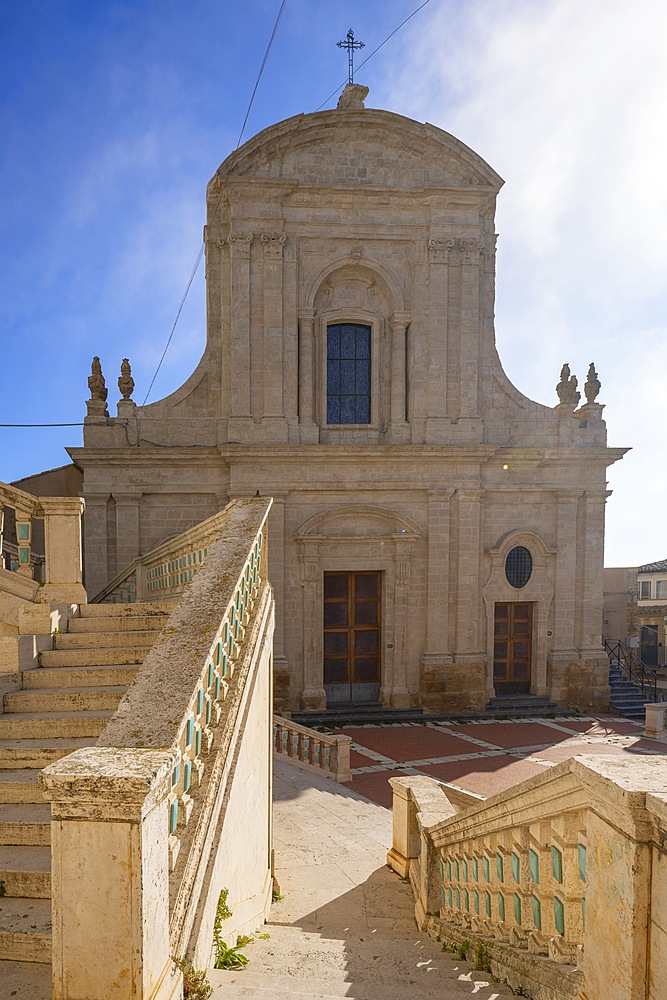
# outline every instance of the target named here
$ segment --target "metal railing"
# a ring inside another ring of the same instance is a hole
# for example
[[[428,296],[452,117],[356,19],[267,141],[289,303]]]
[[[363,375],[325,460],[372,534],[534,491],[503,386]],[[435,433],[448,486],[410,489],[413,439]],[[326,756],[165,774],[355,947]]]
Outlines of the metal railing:
[[[632,685],[637,688],[648,702],[656,702],[667,700],[667,692],[658,688],[657,682],[658,678],[657,671],[645,664],[637,652],[620,640],[613,643],[605,640],[604,645],[612,666],[616,666]]]

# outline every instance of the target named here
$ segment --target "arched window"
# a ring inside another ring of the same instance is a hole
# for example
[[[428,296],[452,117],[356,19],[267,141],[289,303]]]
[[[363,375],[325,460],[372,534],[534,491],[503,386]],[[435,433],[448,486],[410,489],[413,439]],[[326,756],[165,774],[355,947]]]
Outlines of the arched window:
[[[327,365],[326,369],[327,385],[327,424],[371,424],[371,326],[351,323],[341,323],[327,326]]]
[[[511,549],[506,558],[505,565],[505,575],[509,584],[516,589],[522,589],[528,582],[532,573],[532,557],[530,552],[525,546],[516,546]]]

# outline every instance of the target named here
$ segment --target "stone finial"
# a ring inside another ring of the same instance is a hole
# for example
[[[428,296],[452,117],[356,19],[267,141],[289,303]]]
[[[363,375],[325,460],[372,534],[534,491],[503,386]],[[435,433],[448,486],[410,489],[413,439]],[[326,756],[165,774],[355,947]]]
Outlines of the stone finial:
[[[588,403],[593,403],[600,392],[601,385],[595,369],[594,363],[590,363],[587,375],[587,379],[583,389]]]
[[[91,395],[91,400],[97,400],[106,402],[108,393],[100,362],[99,356],[95,356],[92,361],[91,370],[91,374],[88,378],[88,385]]]
[[[578,380],[575,376],[570,374],[570,368],[567,363],[562,366],[560,377],[560,382],[556,385],[556,390],[561,404],[576,406],[579,402],[581,395],[578,391]]]
[[[118,387],[122,395],[124,401],[129,401],[135,386],[135,383],[131,375],[131,367],[128,359],[124,358],[121,364],[121,374],[118,380]]]
[[[352,83],[348,83],[340,95],[337,105],[337,109],[342,110],[364,109],[364,102],[369,92],[369,88],[362,85]]]

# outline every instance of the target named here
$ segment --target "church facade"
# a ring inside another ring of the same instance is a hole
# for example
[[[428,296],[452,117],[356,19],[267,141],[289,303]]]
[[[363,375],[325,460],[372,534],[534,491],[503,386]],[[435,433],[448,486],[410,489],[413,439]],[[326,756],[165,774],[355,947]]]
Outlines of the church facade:
[[[499,360],[494,337],[495,201],[503,180],[475,153],[444,130],[364,106],[366,87],[347,87],[336,110],[297,116],[262,131],[223,162],[208,186],[206,227],[207,343],[199,367],[175,393],[151,405],[135,406],[126,370],[117,416],[110,418],[94,377],[82,448],[69,451],[84,473],[86,585],[91,598],[140,554],[215,512],[236,496],[272,495],[270,576],[276,596],[275,685],[279,708],[318,710],[327,705],[364,701],[399,708],[420,704],[432,710],[482,709],[493,695],[542,694],[563,705],[597,710],[608,706],[608,662],[601,645],[603,548],[606,468],[625,452],[608,448],[592,365],[582,406],[574,377],[563,369],[554,408],[531,401],[509,382]]]

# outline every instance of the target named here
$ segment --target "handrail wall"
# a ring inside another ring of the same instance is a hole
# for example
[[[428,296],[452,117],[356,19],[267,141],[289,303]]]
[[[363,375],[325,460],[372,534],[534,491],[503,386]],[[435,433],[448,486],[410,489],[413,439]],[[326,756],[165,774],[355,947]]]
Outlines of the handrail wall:
[[[574,757],[527,781],[457,814],[441,786],[426,777],[390,778],[394,793],[394,835],[387,863],[411,883],[415,897],[415,914],[420,928],[446,942],[454,943],[482,956],[490,971],[539,1000],[574,998],[616,1000],[658,1000],[663,986],[659,956],[667,953],[667,930],[664,919],[667,897],[664,846],[667,826],[667,764],[662,756],[632,759],[601,756]]]
[[[271,788],[271,653],[274,616],[272,591],[268,583],[266,522],[272,500],[254,498],[232,502],[217,518],[218,537],[184,593],[95,747],[77,751],[47,768],[40,775],[52,807],[54,903],[54,984],[77,981],[80,995],[111,995],[110,983],[99,978],[129,968],[127,999],[171,1000],[179,995],[180,981],[173,959],[187,956],[205,967],[211,960],[213,923],[220,890],[228,887],[235,916],[230,934],[252,929],[263,921],[271,899],[270,803]],[[103,949],[106,961],[95,968],[75,957]],[[238,864],[246,846],[256,864]],[[235,845],[234,860],[224,853]],[[99,899],[109,902],[100,914]]]

